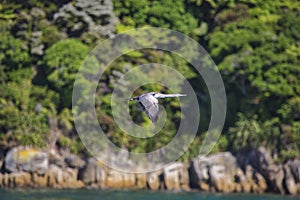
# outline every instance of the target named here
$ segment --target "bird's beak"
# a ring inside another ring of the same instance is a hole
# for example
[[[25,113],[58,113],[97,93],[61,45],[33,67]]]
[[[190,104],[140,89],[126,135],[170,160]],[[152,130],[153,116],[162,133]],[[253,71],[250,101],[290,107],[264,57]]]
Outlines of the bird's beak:
[[[132,98],[127,98],[125,99],[124,100],[130,101],[134,99]]]

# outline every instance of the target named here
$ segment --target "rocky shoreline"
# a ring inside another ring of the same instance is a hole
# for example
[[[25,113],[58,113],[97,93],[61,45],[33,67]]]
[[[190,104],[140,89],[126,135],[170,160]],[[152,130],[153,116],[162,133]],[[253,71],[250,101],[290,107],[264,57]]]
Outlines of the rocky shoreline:
[[[28,147],[16,147],[9,150],[0,161],[1,170],[0,177],[0,188],[89,188],[112,189],[144,189],[157,190],[180,191],[189,191],[193,190],[211,192],[234,193],[272,193],[300,195],[300,160],[293,160],[280,164],[275,163],[271,156],[264,148],[252,149],[244,152],[240,152],[235,155],[229,152],[224,152],[218,153],[205,157],[198,156],[188,163],[175,162],[165,167],[159,171],[142,174],[125,173],[108,168],[93,158],[84,159],[72,154],[65,156],[52,152],[48,152]]]

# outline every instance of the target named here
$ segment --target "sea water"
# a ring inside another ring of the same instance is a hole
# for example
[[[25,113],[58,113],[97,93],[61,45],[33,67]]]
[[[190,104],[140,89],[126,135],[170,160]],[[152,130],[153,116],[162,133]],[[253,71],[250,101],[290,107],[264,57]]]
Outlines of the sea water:
[[[300,200],[299,195],[298,197],[292,196],[286,196],[267,194],[262,195],[244,194],[214,194],[199,192],[178,192],[156,191],[124,191],[102,190],[89,189],[71,190],[63,190],[45,189],[41,190],[35,189],[22,190],[18,189],[17,190],[13,189],[7,190],[0,189],[0,199],[3,200],[116,200],[120,199],[125,200],[133,200],[137,199],[148,200],[152,200],[156,199],[163,200],[296,200]]]

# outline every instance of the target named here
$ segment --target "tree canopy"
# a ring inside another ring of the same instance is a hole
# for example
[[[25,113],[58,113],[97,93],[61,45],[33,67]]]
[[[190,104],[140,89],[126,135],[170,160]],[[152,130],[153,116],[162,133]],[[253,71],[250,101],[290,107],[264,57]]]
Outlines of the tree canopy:
[[[164,0],[123,0],[86,1],[80,0],[48,1],[31,0],[27,1],[11,0],[0,2],[0,139],[2,148],[6,148],[19,144],[38,146],[46,148],[52,145],[78,153],[86,153],[76,133],[71,115],[71,106],[72,90],[76,74],[81,64],[92,49],[98,42],[129,29],[147,26],[168,28],[186,34],[196,40],[205,48],[217,65],[223,79],[226,88],[228,107],[225,127],[214,151],[235,151],[245,148],[264,145],[271,149],[280,161],[300,156],[300,2],[292,0],[283,1],[241,0]],[[98,84],[96,99],[96,109],[99,122],[110,139],[116,144],[137,152],[147,152],[167,144],[172,138],[180,119],[179,101],[169,104],[168,99],[164,105],[169,117],[163,130],[159,135],[148,140],[138,139],[127,135],[115,124],[111,111],[110,99],[114,85],[127,69],[145,63],[158,63],[171,66],[186,76],[197,93],[201,110],[201,125],[194,142],[182,159],[187,159],[196,155],[205,134],[205,130],[210,118],[210,100],[205,84],[200,76],[196,74],[190,64],[179,56],[168,52],[145,49],[124,55],[115,60]],[[137,94],[147,91],[155,91],[169,92],[167,88],[157,84],[149,84],[135,90]],[[141,119],[137,107],[130,105],[132,118],[140,125],[145,125],[149,122],[145,116]],[[95,60],[91,65],[102,65]]]

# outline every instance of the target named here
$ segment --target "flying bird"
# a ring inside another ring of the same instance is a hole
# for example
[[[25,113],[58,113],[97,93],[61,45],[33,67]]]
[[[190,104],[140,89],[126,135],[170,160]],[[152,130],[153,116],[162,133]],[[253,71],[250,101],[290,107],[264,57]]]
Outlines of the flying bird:
[[[178,97],[187,96],[186,94],[164,94],[156,92],[150,92],[141,95],[126,99],[127,100],[132,101],[136,101],[140,104],[141,108],[143,111],[152,122],[156,122],[157,121],[159,112],[158,101],[159,98]]]

